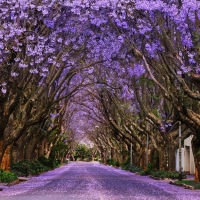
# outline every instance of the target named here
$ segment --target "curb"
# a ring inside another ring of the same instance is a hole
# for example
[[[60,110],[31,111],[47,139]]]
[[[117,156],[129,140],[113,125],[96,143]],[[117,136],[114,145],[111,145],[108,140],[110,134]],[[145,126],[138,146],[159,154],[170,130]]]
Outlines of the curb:
[[[185,184],[175,184],[175,183],[171,181],[168,183],[176,186],[183,187],[186,189],[194,190],[196,189],[192,186]]]
[[[150,175],[149,177],[155,180],[163,180],[163,179],[156,177]]]

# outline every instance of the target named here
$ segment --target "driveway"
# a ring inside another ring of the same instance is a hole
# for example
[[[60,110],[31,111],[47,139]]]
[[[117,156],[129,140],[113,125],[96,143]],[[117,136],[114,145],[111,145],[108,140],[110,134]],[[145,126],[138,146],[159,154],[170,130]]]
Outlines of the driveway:
[[[0,200],[73,200],[159,200],[157,199],[166,200],[200,200],[200,190],[189,190],[169,184],[169,181],[163,180],[154,180],[148,177],[140,176],[136,174],[129,172],[104,165],[97,162],[71,162],[70,164],[64,165],[59,168],[53,170],[40,175],[41,176],[33,177],[28,181],[12,186],[4,186],[4,190],[0,192]]]

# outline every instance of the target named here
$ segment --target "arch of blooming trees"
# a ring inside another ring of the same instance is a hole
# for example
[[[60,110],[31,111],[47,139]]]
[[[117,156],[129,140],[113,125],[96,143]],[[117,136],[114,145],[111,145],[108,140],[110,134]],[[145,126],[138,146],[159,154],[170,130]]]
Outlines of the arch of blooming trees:
[[[70,135],[78,124],[75,117],[79,112],[83,119],[87,119],[87,125],[102,127],[103,132],[87,127],[90,131],[89,137],[98,145],[99,149],[111,148],[120,151],[120,146],[134,144],[134,150],[140,164],[144,165],[145,138],[149,134],[151,152],[157,151],[160,159],[159,165],[160,169],[166,169],[166,150],[168,156],[169,170],[174,170],[174,153],[178,143],[178,121],[182,121],[182,139],[188,137],[192,131],[193,137],[192,142],[196,168],[196,179],[199,180],[200,166],[200,140],[199,129],[200,125],[199,104],[199,85],[200,81],[199,50],[200,3],[196,0],[154,0],[112,0],[108,1],[82,0],[67,1],[63,0],[12,0],[0,2],[0,103],[0,163],[4,162],[5,153],[9,150],[13,162],[22,159],[35,159],[40,154],[48,155],[52,147],[59,142],[64,142],[70,146]]]

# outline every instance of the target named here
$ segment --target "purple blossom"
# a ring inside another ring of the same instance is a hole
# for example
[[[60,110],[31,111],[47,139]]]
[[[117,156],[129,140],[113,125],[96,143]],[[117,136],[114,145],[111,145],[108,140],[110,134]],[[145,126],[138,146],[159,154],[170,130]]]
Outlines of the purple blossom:
[[[58,38],[57,41],[60,43],[62,43],[63,39],[62,38]]]
[[[7,90],[8,89],[2,88],[1,91],[3,94],[6,94]]]
[[[54,119],[60,115],[59,113],[55,113],[54,115],[54,113],[50,113],[50,117],[53,119]]]
[[[19,74],[15,72],[11,72],[11,76],[13,77],[17,77]]]
[[[19,68],[27,68],[28,66],[28,64],[24,63],[20,62],[22,63],[19,63]]]
[[[31,69],[29,70],[31,74],[38,74],[38,70],[36,69]]]
[[[45,18],[44,23],[48,26],[46,27],[53,28],[54,26],[54,22],[55,24],[54,20],[46,19]]]
[[[128,70],[130,77],[134,77],[134,76],[138,77],[142,76],[145,72],[145,70],[144,66],[140,64],[136,64],[135,66],[134,64],[134,68],[129,67]]]

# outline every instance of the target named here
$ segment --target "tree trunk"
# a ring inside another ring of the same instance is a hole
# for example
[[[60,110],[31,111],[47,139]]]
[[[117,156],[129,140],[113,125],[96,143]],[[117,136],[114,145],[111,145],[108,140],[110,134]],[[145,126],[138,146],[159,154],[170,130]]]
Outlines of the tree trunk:
[[[34,137],[30,140],[32,141],[27,141],[26,146],[25,153],[26,151],[25,155],[25,159],[29,161],[35,161],[37,159],[38,151],[37,153],[38,149],[35,147],[37,147],[38,139],[35,137]]]
[[[19,162],[24,160],[24,145],[19,145],[19,141],[15,143],[14,143],[12,147],[11,154],[11,164],[14,163]]]
[[[1,169],[9,171],[10,169],[10,154],[12,145],[4,145],[4,141],[2,140],[0,140],[0,167]]]
[[[25,160],[26,159],[25,156],[26,138],[26,134],[24,134],[16,141],[14,141],[11,153],[11,164],[16,162],[20,162]]]
[[[159,147],[157,150],[159,154],[159,170],[166,170],[166,159],[165,148],[163,147]]]
[[[145,152],[146,154],[145,149],[146,148],[142,148],[141,146],[140,150],[139,163],[139,167],[140,165],[143,169],[146,168],[145,159],[145,154],[146,156]]]
[[[197,139],[193,140],[192,141],[192,147],[194,156],[195,168],[195,180],[196,182],[200,182],[200,141]]]
[[[149,162],[154,164],[154,161],[155,149],[153,146],[150,146],[149,150],[150,149]]]
[[[167,149],[168,149],[168,165],[169,171],[175,171],[175,146],[173,145],[170,146],[170,144]]]

